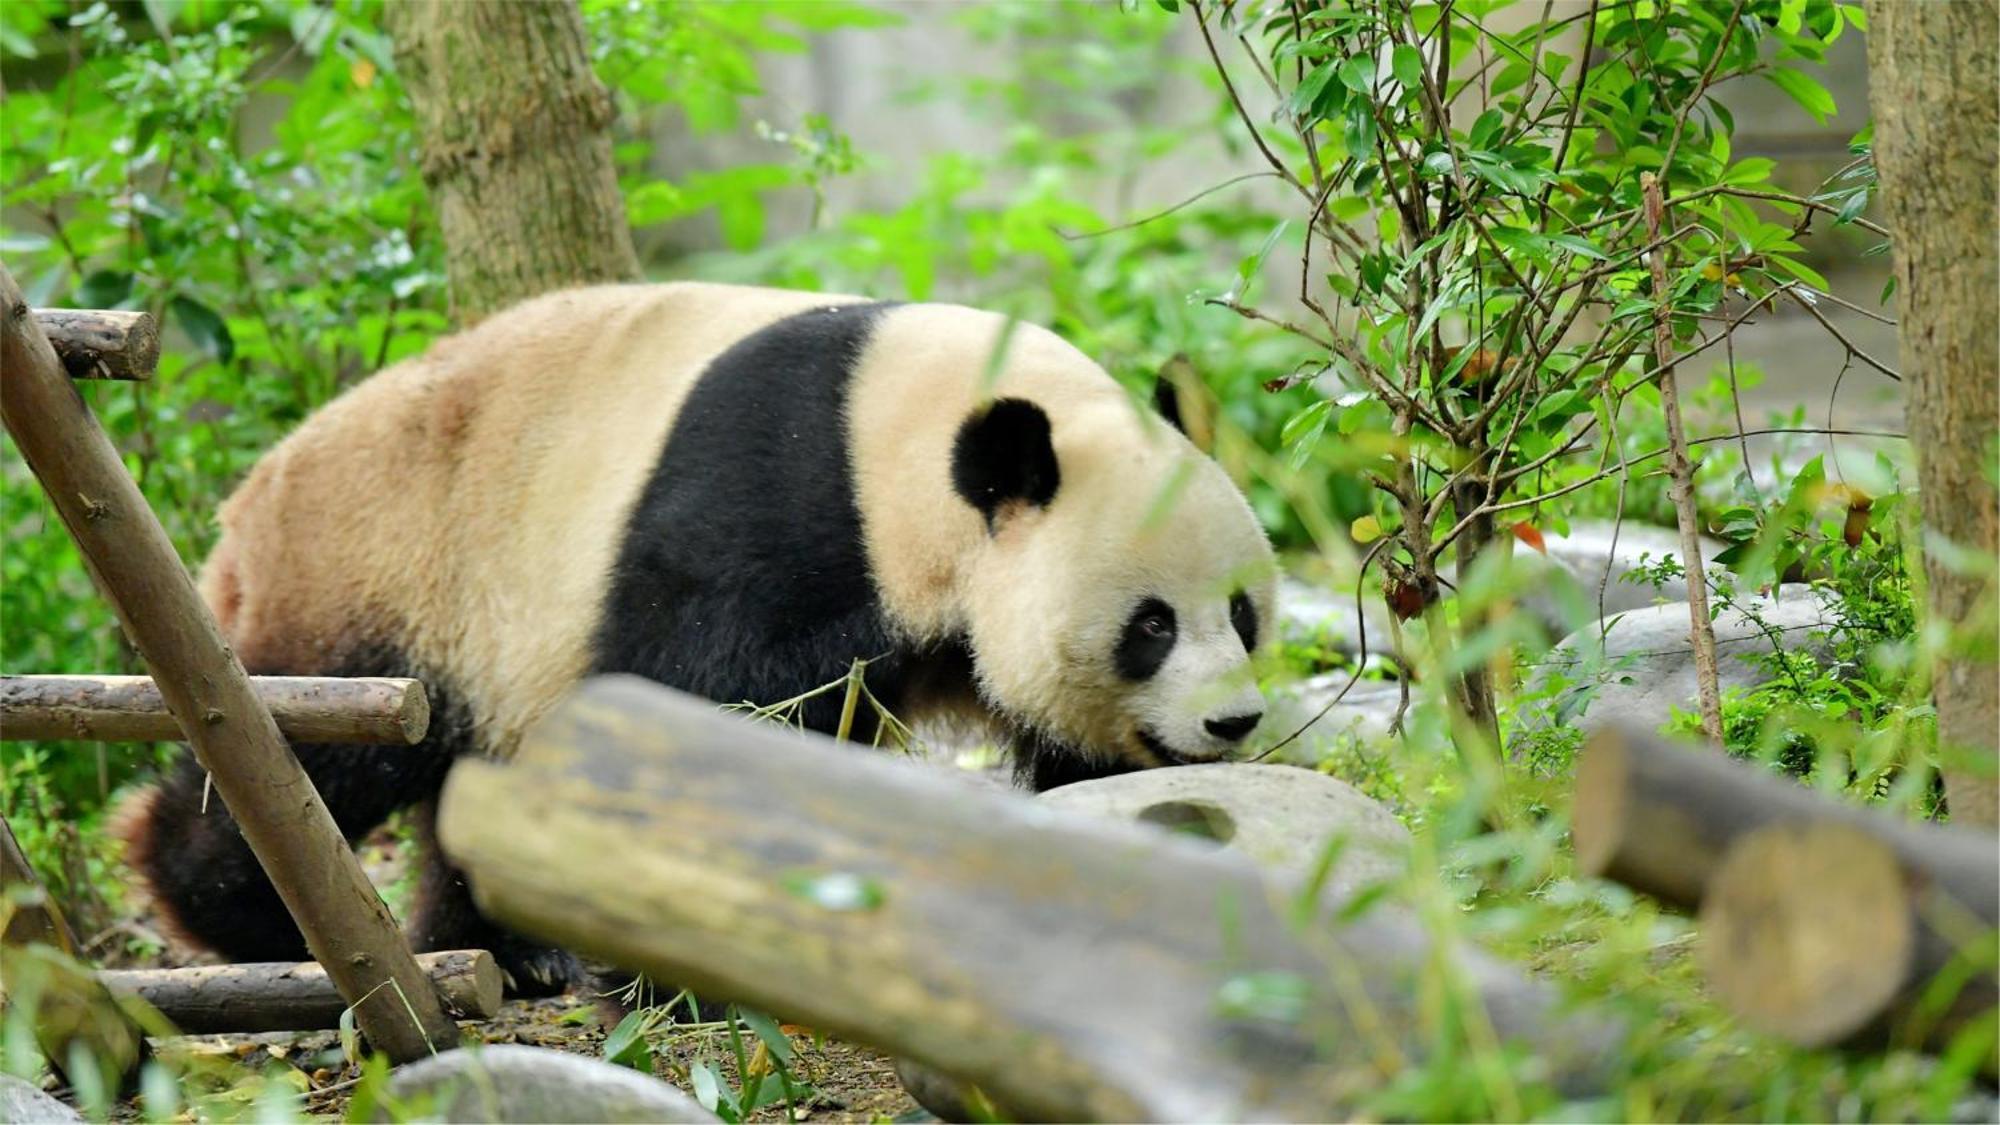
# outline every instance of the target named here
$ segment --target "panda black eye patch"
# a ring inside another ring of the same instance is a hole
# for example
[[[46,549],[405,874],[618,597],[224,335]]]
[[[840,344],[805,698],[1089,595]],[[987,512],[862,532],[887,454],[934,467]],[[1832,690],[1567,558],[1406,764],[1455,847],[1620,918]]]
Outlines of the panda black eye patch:
[[[1230,599],[1230,621],[1245,647],[1246,651],[1254,652],[1257,646],[1258,636],[1258,620],[1253,603],[1245,592],[1239,591]]]
[[[1160,599],[1149,597],[1140,602],[1126,622],[1114,655],[1114,664],[1119,675],[1128,680],[1138,681],[1148,679],[1160,670],[1177,641],[1177,624],[1173,608]]]

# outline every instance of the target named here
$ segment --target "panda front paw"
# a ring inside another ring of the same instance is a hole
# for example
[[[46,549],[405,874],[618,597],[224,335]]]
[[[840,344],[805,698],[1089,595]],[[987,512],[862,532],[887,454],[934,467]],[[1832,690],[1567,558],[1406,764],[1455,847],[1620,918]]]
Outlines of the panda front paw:
[[[515,997],[534,998],[559,995],[588,977],[584,967],[574,955],[564,950],[521,941],[508,941],[491,950],[504,976],[508,993]]]

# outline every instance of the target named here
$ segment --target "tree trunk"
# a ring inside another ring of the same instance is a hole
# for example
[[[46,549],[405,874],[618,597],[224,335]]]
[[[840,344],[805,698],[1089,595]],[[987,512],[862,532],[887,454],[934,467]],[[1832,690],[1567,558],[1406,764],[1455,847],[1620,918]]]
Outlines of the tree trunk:
[[[396,56],[422,131],[422,171],[439,213],[445,243],[454,319],[465,325],[535,294],[575,285],[638,280],[640,272],[613,166],[609,127],[615,112],[609,93],[591,69],[581,13],[575,0],[513,0],[503,3],[462,0],[403,0],[385,8]]]
[[[2000,550],[2000,498],[1986,475],[2000,418],[1999,364],[1993,318],[2000,291],[1996,270],[1996,135],[1996,56],[2000,56],[2000,5],[1993,0],[1957,0],[1947,3],[1870,0],[1868,50],[1881,199],[1892,231],[1908,430],[1917,457],[1931,621],[1951,626],[1957,635],[1934,663],[1934,687],[1948,800],[1954,821],[1992,825],[2000,822],[2000,801],[1996,800],[1996,739],[2000,730],[2000,670],[1993,658],[1995,619],[1991,569]],[[1945,539],[1971,561],[1955,563],[1928,540]]]

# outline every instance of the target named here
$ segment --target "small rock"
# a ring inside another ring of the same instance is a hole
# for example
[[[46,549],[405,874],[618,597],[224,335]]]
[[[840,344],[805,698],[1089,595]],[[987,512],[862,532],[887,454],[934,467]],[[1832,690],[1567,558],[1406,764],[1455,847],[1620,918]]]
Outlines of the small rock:
[[[1346,840],[1321,892],[1333,902],[1347,899],[1365,886],[1402,874],[1410,835],[1390,811],[1342,781],[1307,769],[1281,765],[1222,763],[1154,769],[1096,779],[1049,790],[1037,798],[1046,804],[1121,820],[1146,822],[1202,837],[1241,853],[1294,886],[1309,876],[1336,836]]]
[[[1684,554],[1677,530],[1629,522],[1573,521],[1567,535],[1544,532],[1544,553],[1516,543],[1511,555],[1509,585],[1518,608],[1541,624],[1549,637],[1560,637],[1606,616],[1665,603],[1685,602],[1688,596],[1685,577],[1665,579],[1658,584],[1624,577],[1668,557],[1681,559]],[[1724,548],[1720,542],[1702,539],[1703,559],[1710,560]],[[1444,578],[1457,583],[1455,568],[1446,568]],[[1600,583],[1604,589],[1601,609],[1598,598]]]
[[[1274,689],[1271,696],[1271,713],[1262,730],[1279,739],[1300,730],[1298,745],[1309,747],[1315,743],[1344,735],[1370,741],[1387,736],[1401,701],[1401,686],[1394,681],[1362,680],[1349,687],[1351,672],[1337,671],[1314,676],[1287,687]]]
[[[1559,674],[1578,687],[1598,685],[1579,716],[1573,710],[1586,701],[1572,689],[1557,705],[1559,720],[1590,732],[1616,720],[1656,729],[1669,721],[1672,708],[1693,712],[1698,706],[1698,693],[1691,640],[1689,606],[1684,602],[1636,609],[1607,619],[1602,638],[1596,623],[1563,639],[1531,676],[1531,687]],[[1810,644],[1810,633],[1829,630],[1836,624],[1829,598],[1803,583],[1780,586],[1775,597],[1752,597],[1714,617],[1720,688],[1755,688],[1771,677],[1753,657],[1774,652],[1773,636],[1789,650]]]
[[[67,1104],[44,1092],[30,1082],[10,1074],[0,1073],[0,1122],[44,1124],[80,1122],[84,1119]]]
[[[398,1101],[421,1097],[424,1119],[455,1123],[715,1122],[719,1119],[683,1092],[666,1082],[608,1062],[522,1045],[496,1044],[449,1051],[397,1070],[387,1092]]]
[[[1294,644],[1321,643],[1336,651],[1355,657],[1361,650],[1361,623],[1366,621],[1368,648],[1371,654],[1387,653],[1389,646],[1389,632],[1377,598],[1373,603],[1364,598],[1362,611],[1358,614],[1352,588],[1340,590],[1288,577],[1280,579],[1277,595],[1278,629],[1282,641]]]

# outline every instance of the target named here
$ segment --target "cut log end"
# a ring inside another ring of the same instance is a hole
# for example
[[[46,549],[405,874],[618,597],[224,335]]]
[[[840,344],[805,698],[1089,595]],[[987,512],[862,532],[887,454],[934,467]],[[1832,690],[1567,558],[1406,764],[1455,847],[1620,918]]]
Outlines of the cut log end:
[[[1709,885],[1700,914],[1704,938],[1697,957],[1718,998],[1752,1027],[1806,1046],[1837,1045],[1862,1031],[1886,1008],[1910,976],[1916,936],[1903,876],[1892,848],[1855,828],[1830,821],[1773,825],[1739,839]]]
[[[1582,874],[1604,878],[1615,863],[1621,824],[1628,818],[1629,763],[1624,739],[1616,727],[1605,727],[1590,735],[1577,765],[1572,824],[1572,836],[1577,868]]]
[[[141,311],[101,310],[35,309],[31,314],[47,336],[65,372],[72,378],[134,380],[148,380],[156,370],[160,349],[157,323],[151,315]]]

